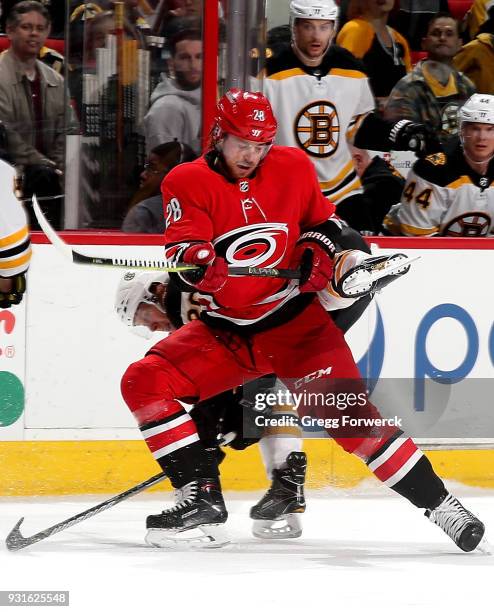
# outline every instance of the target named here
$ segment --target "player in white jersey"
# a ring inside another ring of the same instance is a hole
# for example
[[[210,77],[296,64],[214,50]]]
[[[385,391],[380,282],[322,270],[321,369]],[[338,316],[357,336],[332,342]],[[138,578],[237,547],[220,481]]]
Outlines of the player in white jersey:
[[[25,273],[28,268],[31,256],[30,240],[26,214],[20,202],[15,195],[15,186],[16,172],[14,168],[0,158],[0,184],[4,187],[0,209],[0,308],[8,308],[21,302],[26,286]]]
[[[391,233],[413,236],[435,236],[471,237],[494,236],[494,95],[474,94],[458,111],[460,136],[456,149],[450,154],[438,153],[417,161],[408,175],[401,203],[392,208],[384,223]]]
[[[360,148],[384,151],[395,150],[413,150],[419,155],[441,149],[436,137],[424,126],[404,120],[393,122],[384,120],[374,112],[375,104],[363,64],[346,50],[331,43],[337,28],[338,8],[333,0],[294,0],[290,3],[291,47],[278,56],[267,61],[262,87],[272,105],[279,124],[276,140],[277,144],[298,147],[307,153],[315,165],[322,193],[337,205],[337,214],[357,230],[377,231],[362,199],[363,190],[348,147],[349,142]]]

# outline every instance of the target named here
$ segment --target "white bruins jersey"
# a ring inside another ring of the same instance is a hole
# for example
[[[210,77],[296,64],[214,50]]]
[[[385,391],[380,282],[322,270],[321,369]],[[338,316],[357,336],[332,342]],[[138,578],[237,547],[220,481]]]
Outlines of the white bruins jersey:
[[[9,277],[25,272],[28,268],[31,256],[30,240],[26,214],[22,205],[16,197],[14,192],[15,186],[16,172],[14,168],[4,161],[0,159],[0,183],[3,187],[3,194],[0,209],[0,276]]]
[[[490,163],[487,175],[477,174],[465,161],[462,150],[460,146],[451,154],[437,153],[417,161],[408,175],[400,204],[392,209],[383,223],[393,233],[398,233],[409,236],[430,236],[435,235],[457,237],[475,237],[492,236],[494,231],[494,162]]]
[[[280,57],[268,62],[263,82],[263,91],[270,101],[278,121],[276,144],[300,148],[305,151],[315,165],[323,194],[336,204],[348,197],[363,192],[347,143],[347,139],[351,142],[365,115],[373,110],[375,105],[367,77],[361,70],[361,65],[346,50],[332,46],[326,55],[321,66],[314,68],[303,66],[291,49],[283,53]]]

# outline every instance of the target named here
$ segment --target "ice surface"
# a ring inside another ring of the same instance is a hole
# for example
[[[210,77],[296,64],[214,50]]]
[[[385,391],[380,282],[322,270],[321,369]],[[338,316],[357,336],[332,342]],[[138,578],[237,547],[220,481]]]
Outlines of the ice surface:
[[[220,550],[175,552],[149,548],[143,543],[145,515],[160,511],[170,499],[169,493],[143,494],[29,548],[12,553],[0,547],[0,590],[70,590],[70,612],[102,611],[175,610],[206,612],[226,609],[232,612],[306,612],[317,610],[340,612],[397,612],[413,610],[424,612],[468,612],[493,609],[494,556],[477,553],[463,554],[445,534],[405,500],[374,487],[344,492],[332,490],[309,494],[302,539],[281,541],[257,540],[251,536],[248,509],[257,496],[226,495],[230,516],[228,525],[236,544]],[[19,517],[26,516],[21,533],[28,536],[102,501],[101,497],[0,499],[1,523],[0,536],[4,539]],[[465,506],[487,523],[487,537],[494,522],[494,492],[453,487],[451,491],[460,496]]]

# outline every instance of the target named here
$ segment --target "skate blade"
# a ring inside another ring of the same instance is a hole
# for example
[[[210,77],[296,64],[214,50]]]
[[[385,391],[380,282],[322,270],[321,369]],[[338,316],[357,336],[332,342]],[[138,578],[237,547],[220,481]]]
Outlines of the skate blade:
[[[221,524],[213,524],[209,525],[204,525],[184,531],[160,529],[148,529],[145,539],[146,543],[154,547],[175,550],[184,550],[199,549],[220,548],[232,544],[231,539],[225,527]]]
[[[473,552],[479,552],[485,555],[490,555],[494,554],[494,550],[492,546],[484,536],[482,539],[474,550]]]
[[[300,518],[294,514],[286,514],[275,520],[254,520],[252,528],[252,534],[256,537],[262,539],[282,539],[297,538],[302,535],[302,524]]]
[[[343,297],[360,297],[370,292],[378,280],[388,277],[390,282],[398,278],[409,271],[411,264],[416,261],[419,257],[410,258],[403,254],[395,254],[387,259],[374,265],[370,264],[367,269],[365,263],[358,267],[343,280],[341,291]]]

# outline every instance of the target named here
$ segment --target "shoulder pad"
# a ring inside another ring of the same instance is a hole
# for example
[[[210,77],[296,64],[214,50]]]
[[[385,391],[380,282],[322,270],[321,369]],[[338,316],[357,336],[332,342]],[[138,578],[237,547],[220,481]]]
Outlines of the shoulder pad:
[[[455,157],[441,153],[436,153],[416,161],[413,167],[415,173],[420,177],[427,181],[440,186],[445,186],[457,179],[463,172]]]
[[[346,49],[335,44],[332,44],[324,59],[324,64],[328,63],[331,68],[340,68],[360,71],[367,75],[366,68],[363,62],[355,57],[351,52]]]

